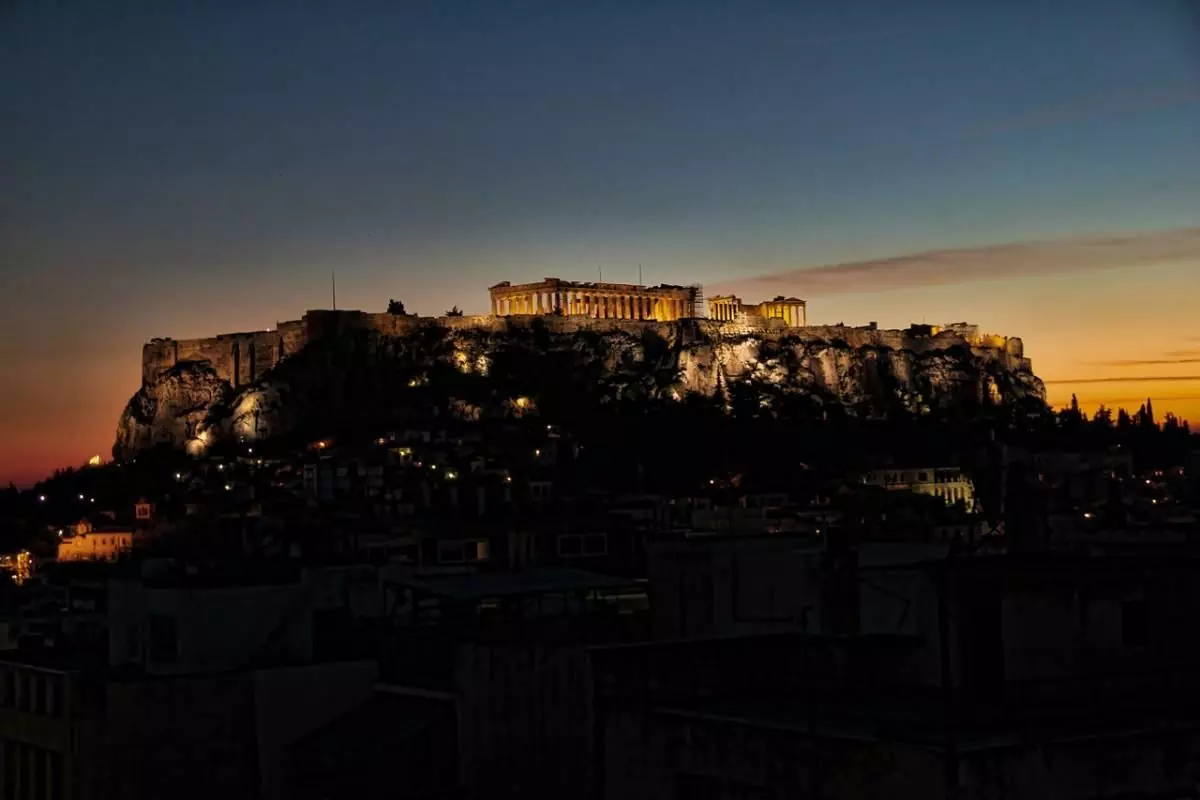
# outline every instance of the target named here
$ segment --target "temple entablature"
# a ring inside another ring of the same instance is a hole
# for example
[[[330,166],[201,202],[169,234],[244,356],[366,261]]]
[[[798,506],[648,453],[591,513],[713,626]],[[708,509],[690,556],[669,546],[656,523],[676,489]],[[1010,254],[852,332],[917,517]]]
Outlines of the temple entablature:
[[[515,284],[505,281],[489,288],[492,315],[498,317],[518,315],[580,315],[600,319],[640,320],[666,322],[697,316],[698,287],[663,284],[652,286],[633,284],[567,281],[556,278],[546,278],[537,283]]]

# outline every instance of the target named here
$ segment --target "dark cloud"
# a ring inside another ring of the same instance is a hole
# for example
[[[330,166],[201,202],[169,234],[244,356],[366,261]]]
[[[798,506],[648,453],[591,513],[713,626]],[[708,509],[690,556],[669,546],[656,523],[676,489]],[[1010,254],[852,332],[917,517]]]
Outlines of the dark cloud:
[[[1084,362],[1089,366],[1133,367],[1200,363],[1200,357],[1179,357],[1177,358],[1151,359],[1134,359],[1093,362]],[[1185,351],[1172,351],[1176,352],[1187,352]]]
[[[1200,226],[1170,230],[1011,243],[965,248],[937,250],[880,259],[792,269],[712,286],[713,293],[736,291],[747,293],[793,294],[804,297],[835,294],[874,292],[929,286],[1099,270],[1186,260],[1200,260]]]
[[[1200,375],[1186,375],[1184,376],[1128,376],[1092,378],[1045,380],[1045,385],[1072,384],[1093,384],[1139,382],[1181,382],[1200,381]]]

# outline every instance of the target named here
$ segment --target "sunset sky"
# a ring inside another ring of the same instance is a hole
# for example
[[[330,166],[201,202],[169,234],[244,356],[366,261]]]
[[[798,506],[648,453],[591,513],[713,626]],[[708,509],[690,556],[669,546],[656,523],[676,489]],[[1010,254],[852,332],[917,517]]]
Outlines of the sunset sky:
[[[111,448],[118,415],[139,384],[142,341],[266,328],[329,303],[330,273],[336,271],[339,307],[382,310],[391,296],[422,314],[487,311],[487,285],[552,277],[631,281],[693,283],[755,301],[779,294],[806,296],[812,323],[976,322],[986,331],[1020,336],[1053,401],[1133,405],[1152,395],[1156,408],[1200,421],[1200,33],[1194,2],[1163,0],[1013,0],[1004,3],[871,0],[800,2],[428,0],[424,2],[14,1],[0,3],[0,479],[24,484]]]

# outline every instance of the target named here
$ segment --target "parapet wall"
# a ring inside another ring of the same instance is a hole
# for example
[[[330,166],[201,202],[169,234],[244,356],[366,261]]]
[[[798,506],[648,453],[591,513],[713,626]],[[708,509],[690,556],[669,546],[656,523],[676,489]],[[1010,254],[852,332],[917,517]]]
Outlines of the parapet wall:
[[[289,355],[311,342],[349,330],[373,330],[388,336],[407,336],[424,327],[441,327],[453,330],[484,330],[498,333],[514,328],[540,326],[552,333],[569,334],[586,330],[599,332],[620,331],[635,335],[651,328],[667,338],[677,329],[686,337],[698,335],[714,338],[736,336],[764,336],[770,338],[799,338],[811,341],[844,342],[852,347],[874,347],[921,352],[965,346],[977,351],[1001,351],[1016,362],[1024,359],[1023,344],[1018,338],[979,333],[977,327],[962,322],[942,327],[918,326],[904,330],[882,330],[873,325],[856,327],[840,325],[795,327],[786,325],[783,320],[745,317],[738,321],[699,320],[667,322],[596,318],[584,315],[536,315],[428,317],[338,310],[309,310],[301,320],[278,323],[276,330],[225,334],[203,339],[154,339],[143,346],[143,383],[152,383],[161,372],[183,361],[205,362],[235,388],[251,384]]]
[[[150,383],[164,370],[184,361],[208,363],[221,378],[235,387],[247,385],[254,382],[288,355],[301,349],[307,341],[302,322],[293,321],[279,324],[275,330],[269,331],[222,334],[215,337],[196,339],[155,339],[143,346],[143,383]]]

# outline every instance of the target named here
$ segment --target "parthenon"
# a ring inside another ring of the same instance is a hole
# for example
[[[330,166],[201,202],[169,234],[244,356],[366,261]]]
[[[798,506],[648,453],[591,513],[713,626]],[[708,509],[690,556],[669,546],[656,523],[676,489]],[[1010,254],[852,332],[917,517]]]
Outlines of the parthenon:
[[[713,296],[709,301],[709,317],[719,321],[739,321],[747,318],[780,319],[789,327],[803,327],[807,325],[806,312],[806,301],[793,297],[777,296],[772,300],[753,305],[744,304],[740,298],[734,295]]]
[[[671,285],[646,286],[635,284],[576,282],[546,277],[542,282],[515,285],[505,281],[489,288],[492,314],[496,316],[553,314],[589,316],[595,318],[657,321],[664,322],[698,316],[699,287]]]

